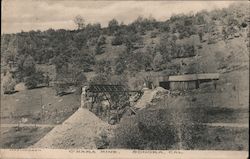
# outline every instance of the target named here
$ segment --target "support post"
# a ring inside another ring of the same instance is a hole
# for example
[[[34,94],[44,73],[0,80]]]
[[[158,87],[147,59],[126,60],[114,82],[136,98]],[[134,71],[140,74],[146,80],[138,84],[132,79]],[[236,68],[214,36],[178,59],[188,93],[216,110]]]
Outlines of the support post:
[[[239,88],[240,88],[239,85],[239,79],[237,79],[237,95],[238,105],[240,105],[240,100],[239,97],[240,99],[240,95]]]

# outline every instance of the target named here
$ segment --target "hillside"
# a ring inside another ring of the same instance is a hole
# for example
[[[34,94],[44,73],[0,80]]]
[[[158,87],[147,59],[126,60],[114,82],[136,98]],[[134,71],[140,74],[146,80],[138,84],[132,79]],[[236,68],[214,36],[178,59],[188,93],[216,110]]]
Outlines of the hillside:
[[[3,34],[1,37],[1,76],[10,71],[16,83],[25,82],[28,87],[32,88],[42,83],[61,80],[77,83],[92,81],[97,81],[100,83],[113,83],[117,82],[116,76],[125,76],[129,79],[141,72],[147,76],[154,73],[167,75],[176,74],[184,74],[198,72],[218,72],[242,68],[246,68],[249,57],[249,11],[246,5],[234,4],[228,8],[209,12],[203,11],[196,14],[184,15],[176,15],[163,22],[159,22],[154,19],[149,19],[140,17],[135,21],[128,25],[120,24],[114,19],[109,24],[108,28],[103,28],[98,24],[88,24],[85,28],[78,30],[55,30],[51,29],[43,32],[37,31],[23,32],[15,34]],[[131,81],[124,80],[132,87],[136,85]],[[92,75],[98,75],[96,78]],[[144,81],[137,81],[140,83]]]

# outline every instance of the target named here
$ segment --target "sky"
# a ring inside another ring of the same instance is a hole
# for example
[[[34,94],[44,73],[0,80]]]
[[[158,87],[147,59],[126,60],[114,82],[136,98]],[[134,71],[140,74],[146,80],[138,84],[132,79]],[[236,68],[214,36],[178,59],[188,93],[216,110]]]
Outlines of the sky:
[[[73,19],[78,15],[80,15],[85,19],[86,23],[100,23],[103,27],[107,26],[109,21],[114,18],[126,24],[130,23],[139,16],[147,17],[151,16],[157,20],[162,21],[166,20],[173,14],[196,12],[206,9],[207,10],[218,9],[227,7],[235,1],[110,1],[91,1],[69,0],[2,0],[2,29],[1,33],[14,33],[22,31],[39,30],[43,31],[50,28],[57,29],[76,29]]]

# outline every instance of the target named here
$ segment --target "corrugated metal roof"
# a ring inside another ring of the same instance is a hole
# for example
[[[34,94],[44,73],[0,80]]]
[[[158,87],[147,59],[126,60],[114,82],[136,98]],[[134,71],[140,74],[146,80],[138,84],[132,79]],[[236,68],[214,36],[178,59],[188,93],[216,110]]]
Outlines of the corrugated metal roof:
[[[196,80],[200,79],[198,80],[214,79],[219,79],[219,73],[206,73],[204,74],[191,74],[183,75],[169,76],[168,82],[169,81],[191,81]]]

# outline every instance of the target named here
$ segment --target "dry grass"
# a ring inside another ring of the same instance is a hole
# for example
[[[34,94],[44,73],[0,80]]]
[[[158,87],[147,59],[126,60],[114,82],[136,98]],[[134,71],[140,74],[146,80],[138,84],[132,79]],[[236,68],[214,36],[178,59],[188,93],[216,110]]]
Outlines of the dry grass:
[[[43,123],[50,124],[61,123],[71,115],[80,105],[80,95],[71,94],[61,97],[55,96],[55,91],[51,88],[40,88],[36,89],[22,91],[11,95],[5,95],[1,96],[1,123],[15,123],[19,122],[23,118],[27,118],[29,123]],[[43,112],[42,110],[42,106],[44,106]]]
[[[1,128],[1,148],[26,148],[34,144],[51,130],[51,128],[47,128],[23,127],[17,128],[19,127],[14,127],[12,128]]]

